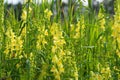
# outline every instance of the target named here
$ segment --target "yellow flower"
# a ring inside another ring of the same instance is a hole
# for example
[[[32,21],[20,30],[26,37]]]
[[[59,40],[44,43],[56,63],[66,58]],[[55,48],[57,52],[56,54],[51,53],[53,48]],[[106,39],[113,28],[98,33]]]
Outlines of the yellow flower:
[[[10,51],[10,50],[6,48],[4,52],[7,56],[8,54]]]
[[[23,10],[21,18],[22,20],[26,21],[27,17],[27,11],[25,10]]]
[[[59,73],[55,75],[55,80],[62,80],[60,78],[60,74]]]
[[[101,73],[105,76],[103,77],[110,78],[111,76],[111,71],[109,67],[105,68],[104,67],[101,71]]]
[[[104,17],[101,21],[101,28],[104,32],[105,28],[105,21]]]
[[[62,66],[61,68],[60,66],[59,71],[60,74],[64,72],[64,68]]]
[[[60,46],[62,46],[67,43],[65,41],[64,39],[58,39],[60,40],[55,40],[53,41],[55,45]]]
[[[45,9],[44,13],[47,13],[48,11],[48,9]]]
[[[49,17],[52,16],[52,12],[50,11],[48,11],[48,15]]]
[[[57,74],[58,72],[57,68],[54,66],[52,66],[51,71],[52,72]]]
[[[16,64],[17,70],[20,66],[20,64]]]
[[[21,55],[20,54],[19,59],[22,59],[23,57],[23,55]]]
[[[47,17],[49,21],[51,16],[52,16],[52,12],[49,10],[47,8],[44,12],[46,15],[46,19]]]
[[[52,46],[52,52],[55,53],[57,49],[57,46]]]
[[[58,63],[59,60],[58,59],[57,55],[54,55],[53,59],[52,57],[52,62],[54,63]]]
[[[58,68],[63,68],[63,65],[60,59],[57,63]]]
[[[76,70],[74,73],[75,80],[78,80],[78,72]]]
[[[63,56],[65,55],[65,52],[62,50],[61,49],[60,55]]]
[[[44,38],[42,41],[43,46],[44,45],[48,43],[47,42]]]
[[[48,30],[45,30],[45,35],[48,36]]]
[[[31,13],[32,12],[32,8],[30,6],[29,8],[29,13]]]

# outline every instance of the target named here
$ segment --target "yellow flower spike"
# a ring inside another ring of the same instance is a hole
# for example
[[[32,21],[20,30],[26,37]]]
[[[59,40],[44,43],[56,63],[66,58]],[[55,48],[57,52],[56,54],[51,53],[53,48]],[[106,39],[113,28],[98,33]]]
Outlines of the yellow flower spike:
[[[52,62],[54,63],[58,63],[59,60],[58,59],[57,55],[54,55],[53,59],[52,57]]]

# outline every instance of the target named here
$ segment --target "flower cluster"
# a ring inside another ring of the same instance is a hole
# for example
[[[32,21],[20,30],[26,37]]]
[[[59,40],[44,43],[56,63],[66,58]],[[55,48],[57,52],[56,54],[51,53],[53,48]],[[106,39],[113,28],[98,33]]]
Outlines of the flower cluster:
[[[113,33],[112,31],[112,36],[114,39],[113,43],[115,44],[113,45],[117,45],[116,48],[116,53],[120,59],[120,25],[119,20],[120,22],[120,18],[117,14],[115,17],[115,21],[113,27],[112,26]]]
[[[37,49],[41,49],[40,50],[44,47],[45,47],[45,46],[47,43],[46,37],[48,36],[48,30],[44,28],[46,27],[44,26],[40,26],[39,28],[38,26],[39,35],[38,33],[37,40],[37,46],[36,44]]]
[[[51,16],[53,15],[51,11],[48,9],[47,9],[44,11],[45,17],[47,20],[50,20]]]
[[[7,40],[8,40],[6,44],[6,48],[4,52],[7,56],[10,56],[10,58],[19,57],[21,55],[23,48],[23,39],[22,41],[21,37],[17,37],[11,28],[8,28],[7,33],[6,31]]]
[[[55,23],[51,26],[50,31],[53,38],[53,44],[51,52],[52,51],[53,58],[52,56],[52,60],[53,66],[52,64],[51,72],[53,72],[53,76],[54,75],[56,80],[61,80],[60,75],[61,77],[61,75],[64,71],[63,60],[62,62],[63,58],[63,57],[65,54],[63,47],[66,43],[64,39],[62,31],[60,30],[60,26],[56,23]]]

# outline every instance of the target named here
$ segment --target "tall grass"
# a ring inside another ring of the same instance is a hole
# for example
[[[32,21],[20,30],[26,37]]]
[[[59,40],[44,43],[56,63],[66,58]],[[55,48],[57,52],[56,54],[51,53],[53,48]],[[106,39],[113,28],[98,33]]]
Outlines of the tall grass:
[[[1,24],[0,31],[0,80],[4,79],[9,80],[119,80],[120,78],[120,26],[120,19],[119,10],[120,4],[119,0],[116,0],[115,6],[116,14],[113,19],[107,17],[109,17],[105,12],[104,14],[104,9],[101,8],[99,13],[96,18],[94,12],[89,12],[89,10],[92,11],[92,7],[88,8],[84,14],[80,12],[76,12],[74,16],[72,14],[73,6],[69,5],[68,19],[61,21],[59,8],[58,6],[58,10],[59,14],[51,20],[52,13],[50,4],[44,3],[40,5],[36,5],[30,0],[23,5],[22,20],[18,22],[14,17],[11,9],[11,15],[7,18],[3,19],[4,11],[4,7],[2,0],[1,0],[0,7],[0,26]],[[75,16],[78,20],[73,20]]]

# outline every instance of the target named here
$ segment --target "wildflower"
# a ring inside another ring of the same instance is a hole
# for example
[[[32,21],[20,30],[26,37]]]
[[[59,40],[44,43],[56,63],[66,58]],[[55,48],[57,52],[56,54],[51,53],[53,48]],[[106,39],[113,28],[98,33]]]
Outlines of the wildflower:
[[[25,10],[23,10],[21,18],[22,20],[26,21],[27,17],[27,11]]]
[[[52,62],[54,63],[58,63],[58,59],[57,55],[54,55],[53,59],[52,57]]]
[[[31,13],[32,12],[32,8],[30,6],[29,8],[29,13]]]
[[[78,80],[78,72],[76,70],[74,73],[75,80]]]
[[[101,71],[101,73],[105,76],[103,77],[110,78],[111,76],[111,71],[109,67],[105,68],[104,67]]]
[[[71,52],[67,50],[66,53],[67,55],[71,55],[72,53]]]
[[[42,41],[43,46],[45,44],[47,44],[47,42],[44,38]]]
[[[103,18],[101,21],[101,28],[104,32],[105,30],[105,25],[104,27],[105,23],[105,19]]]
[[[55,80],[62,80],[60,78],[60,74],[56,74],[55,76]]]
[[[57,46],[52,46],[52,52],[55,53],[57,48]]]
[[[60,74],[64,72],[64,68],[62,66],[61,68],[60,66],[59,71]]]
[[[48,36],[48,30],[45,30],[45,35]]]
[[[65,52],[62,50],[61,49],[60,55],[63,56],[65,55]]]
[[[23,55],[21,55],[20,54],[19,59],[22,59],[23,57]]]
[[[60,46],[62,46],[66,43],[65,40],[61,39],[63,40],[54,40],[54,44]]]
[[[63,65],[60,59],[57,63],[57,65],[59,68],[63,68]]]
[[[17,70],[20,66],[20,64],[16,64],[16,65]]]
[[[54,66],[51,68],[51,72],[52,72],[57,74],[58,72],[57,68]]]
[[[4,52],[7,56],[10,51],[8,48],[9,48],[8,45],[7,46]]]
[[[59,71],[60,74],[64,72],[64,68],[62,63],[60,59],[57,63],[57,64]]]
[[[49,21],[51,16],[52,16],[52,12],[49,10],[47,8],[44,12],[46,15],[46,19],[47,17]]]

